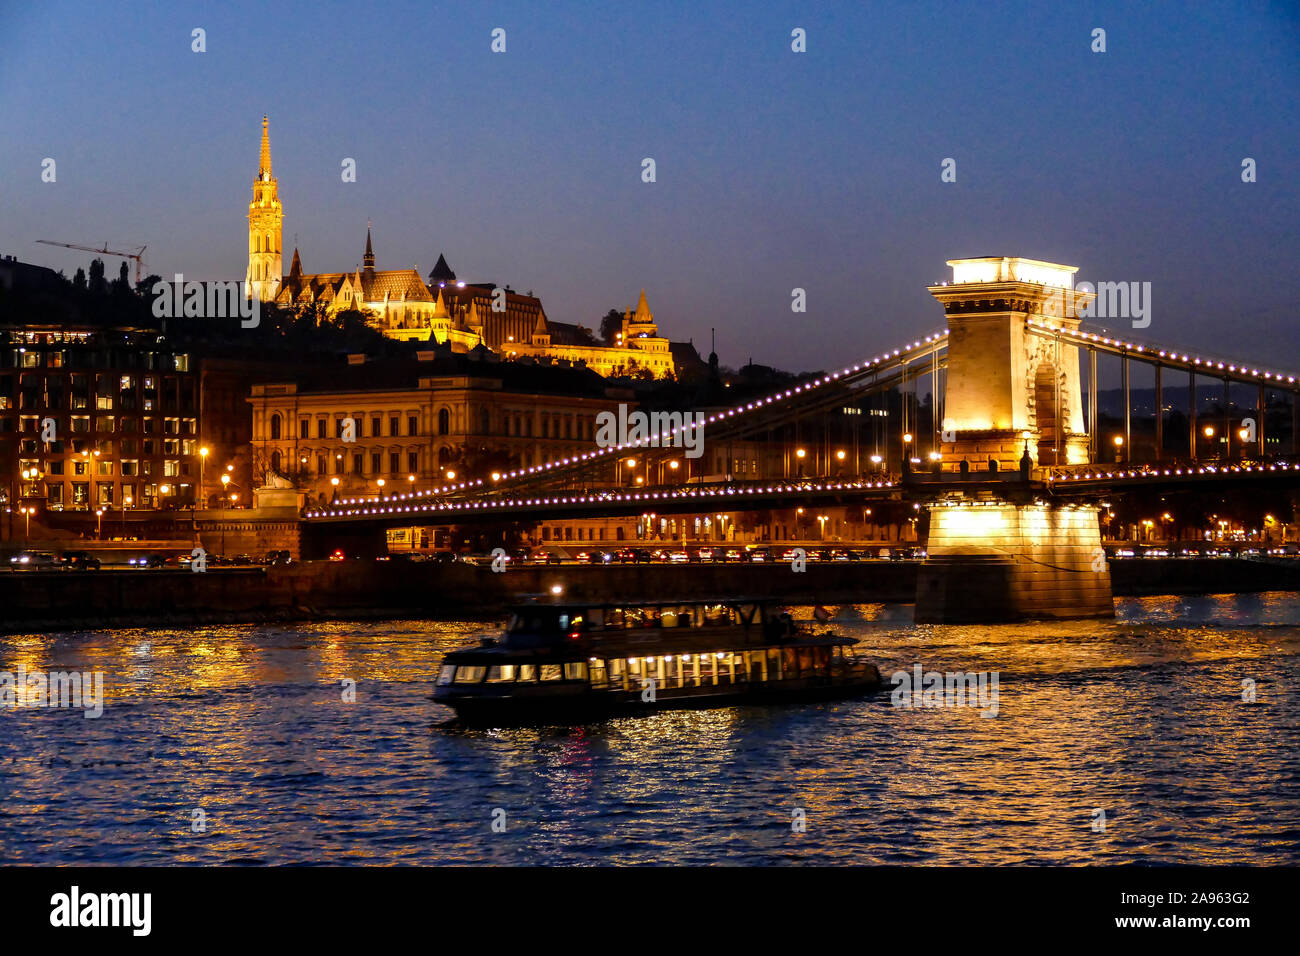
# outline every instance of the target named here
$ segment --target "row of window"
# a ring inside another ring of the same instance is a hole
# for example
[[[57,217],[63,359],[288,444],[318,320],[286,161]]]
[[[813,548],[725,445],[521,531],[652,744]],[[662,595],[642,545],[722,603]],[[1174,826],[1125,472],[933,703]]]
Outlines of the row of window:
[[[372,474],[377,475],[389,475],[419,473],[419,450],[410,450],[405,453],[406,469],[402,469],[403,457],[401,452],[389,452],[386,457],[387,470],[384,469],[385,455],[379,452],[369,454],[369,471],[365,469],[366,453],[358,452],[346,457],[343,453],[314,455],[315,474],[322,476],[330,474],[341,475],[350,473],[356,475]],[[271,467],[275,472],[284,473],[292,460],[277,450],[271,454]],[[299,455],[299,468],[305,471],[312,462],[311,453]],[[346,467],[350,460],[350,472]]]
[[[124,434],[197,435],[197,418],[156,418],[118,417],[110,415],[100,415],[93,418],[94,432],[103,433],[119,431]],[[0,433],[13,433],[17,424],[17,432],[24,434],[43,433],[45,417],[54,418],[56,435],[62,433],[87,434],[92,431],[92,416],[74,416],[63,417],[32,415],[6,416],[0,415]]]
[[[651,680],[658,689],[734,685],[829,676],[833,664],[843,660],[843,648],[822,646],[773,648],[754,650],[609,659],[593,657],[583,661],[560,664],[442,665],[438,681],[439,685],[527,683],[569,681],[589,683],[595,690],[642,691]]]
[[[540,413],[538,428],[540,438],[595,441],[595,419],[591,416]],[[339,416],[333,417],[333,438],[343,438],[345,421],[352,420],[354,437],[401,437],[401,416],[389,414],[385,433],[385,417],[380,415],[351,417]],[[520,413],[505,413],[504,418],[504,433],[512,437],[533,437],[533,417]],[[279,413],[273,413],[269,422],[270,441],[285,438],[285,421]],[[438,411],[436,435],[448,435],[452,433],[451,412],[445,408]],[[315,420],[315,438],[322,439],[329,437],[331,417],[317,416]],[[405,436],[420,436],[419,415],[407,415]],[[493,434],[490,410],[481,409],[479,434]],[[303,440],[311,437],[311,417],[300,417],[298,437]],[[364,431],[368,422],[369,432]]]
[[[371,416],[369,437],[364,434],[365,419],[342,416],[333,419],[333,439],[343,439],[345,422],[351,420],[353,424],[353,438],[384,437],[383,430],[384,419],[380,416]],[[269,423],[270,440],[280,440],[284,438],[284,421],[280,413],[273,413]],[[315,421],[315,438],[326,439],[330,437],[330,417],[317,417]],[[401,437],[401,415],[392,415],[387,418],[387,437]],[[406,415],[406,437],[419,437],[420,431],[418,415]],[[298,438],[303,439],[311,438],[311,418],[304,417],[299,419]]]
[[[24,373],[18,378],[15,392],[15,375],[0,375],[0,409],[62,409],[111,411],[115,409],[130,411],[176,410],[182,408],[190,412],[196,407],[195,382],[168,378],[163,380],[161,389],[156,386],[157,379],[151,376],[140,379],[134,376],[100,375],[92,393],[88,374],[73,374],[66,388],[62,375],[41,375]],[[137,380],[144,383],[142,388],[135,387]]]
[[[52,476],[61,476],[68,474],[74,477],[90,476],[111,477],[115,472],[115,460],[100,457],[96,458],[75,458],[67,461],[60,459],[47,460],[43,465],[36,459],[20,459],[18,472],[33,470]],[[160,473],[164,477],[186,477],[192,474],[191,462],[175,459],[165,459],[160,462],[149,459],[121,458],[116,460],[116,468],[123,477],[150,476]]]
[[[53,510],[97,508],[149,508],[161,498],[159,483],[150,482],[139,484],[131,482],[118,485],[113,482],[96,482],[93,486],[88,482],[73,482],[66,484],[60,482],[46,484],[46,506]],[[183,485],[175,488],[168,486],[167,501],[188,500],[190,486]]]
[[[188,354],[160,353],[128,348],[100,349],[86,348],[69,351],[61,350],[43,350],[23,348],[0,351],[0,367],[29,369],[40,368],[128,368],[161,371],[189,372],[190,361]]]

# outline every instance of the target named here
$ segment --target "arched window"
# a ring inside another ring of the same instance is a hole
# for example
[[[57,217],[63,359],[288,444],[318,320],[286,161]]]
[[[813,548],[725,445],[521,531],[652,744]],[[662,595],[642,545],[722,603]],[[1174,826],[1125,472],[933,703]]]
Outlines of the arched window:
[[[275,251],[272,247],[271,233],[267,231],[265,239],[265,252],[271,252]]]
[[[270,436],[271,440],[280,440],[282,431],[282,420],[280,414],[276,413],[272,415],[270,422]]]
[[[450,433],[450,419],[449,410],[444,408],[439,411],[438,416],[438,434],[443,435]]]
[[[271,467],[272,471],[278,474],[281,472],[281,454],[278,450],[272,453],[271,462]]]

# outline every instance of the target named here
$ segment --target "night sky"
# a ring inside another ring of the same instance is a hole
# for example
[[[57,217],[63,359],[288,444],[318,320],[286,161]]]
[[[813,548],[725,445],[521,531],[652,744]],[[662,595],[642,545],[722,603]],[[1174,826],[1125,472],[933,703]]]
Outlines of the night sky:
[[[633,305],[643,285],[664,334],[707,348],[712,325],[724,365],[753,360],[795,370],[838,366],[942,327],[942,312],[923,287],[947,276],[946,258],[1016,254],[1081,266],[1077,279],[1151,281],[1154,319],[1142,338],[1300,369],[1294,302],[1300,299],[1300,17],[1295,4],[903,3],[606,4],[560,3],[438,4],[279,4],[239,1],[207,4],[0,3],[0,252],[71,273],[91,257],[35,244],[34,239],[147,245],[149,271],[198,279],[244,278],[247,219],[263,112],[270,115],[274,166],[285,211],[285,271],[296,238],[306,271],[339,271],[359,265],[370,218],[379,268],[432,267],[440,251],[465,280],[498,282],[541,295],[549,319],[595,326],[608,309]],[[807,289],[808,313],[791,313],[791,288]],[[957,159],[957,183],[939,181],[943,158]],[[506,29],[507,53],[490,52],[492,28]],[[807,53],[791,52],[792,28],[807,30]],[[1090,51],[1092,28],[1106,29],[1107,53]],[[1242,158],[1256,159],[1258,182],[1241,182]],[[191,52],[192,28],[206,29],[207,53]],[[642,158],[656,159],[657,183],[641,182]],[[41,182],[43,158],[57,160],[57,183]],[[358,182],[341,182],[343,158],[356,159]]]

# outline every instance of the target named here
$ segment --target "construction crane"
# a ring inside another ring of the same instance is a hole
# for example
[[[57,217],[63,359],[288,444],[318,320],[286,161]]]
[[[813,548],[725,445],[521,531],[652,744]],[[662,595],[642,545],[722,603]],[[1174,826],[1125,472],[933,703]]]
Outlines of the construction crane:
[[[37,240],[38,243],[46,244],[93,253],[111,255],[134,260],[137,286],[142,280],[143,253],[148,247],[143,245],[134,253],[111,250],[107,248],[107,242],[102,249],[89,246],[48,240]]]

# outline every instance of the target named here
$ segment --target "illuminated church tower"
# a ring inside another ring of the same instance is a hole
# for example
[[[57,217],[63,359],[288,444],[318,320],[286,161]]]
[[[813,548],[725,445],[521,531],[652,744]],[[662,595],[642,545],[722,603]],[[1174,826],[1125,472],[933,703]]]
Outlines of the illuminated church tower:
[[[264,115],[259,168],[253,187],[253,197],[249,207],[249,261],[245,287],[256,291],[259,299],[265,302],[272,301],[279,291],[282,275],[282,227],[283,213],[278,197],[277,180],[273,177],[269,141],[268,119]]]

